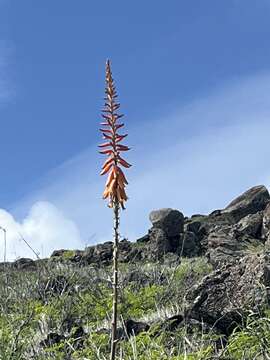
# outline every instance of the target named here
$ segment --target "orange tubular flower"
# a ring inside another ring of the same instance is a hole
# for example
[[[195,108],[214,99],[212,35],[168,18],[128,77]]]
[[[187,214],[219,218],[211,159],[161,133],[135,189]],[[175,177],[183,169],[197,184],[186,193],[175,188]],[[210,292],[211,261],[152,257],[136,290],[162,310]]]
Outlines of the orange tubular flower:
[[[119,134],[117,131],[125,125],[123,123],[119,123],[119,119],[124,116],[116,111],[120,108],[120,104],[116,102],[117,95],[110,66],[110,61],[108,60],[106,64],[106,74],[105,105],[102,111],[102,116],[104,120],[101,124],[102,128],[99,130],[102,132],[105,142],[98,146],[101,148],[100,153],[108,156],[107,160],[104,163],[100,175],[104,175],[108,173],[108,177],[103,195],[103,199],[109,199],[108,207],[113,207],[114,204],[120,204],[123,210],[125,208],[124,203],[128,200],[125,190],[125,188],[128,183],[126,178],[120,166],[128,169],[131,165],[121,157],[119,153],[130,150],[126,145],[121,144],[121,142],[128,134]]]

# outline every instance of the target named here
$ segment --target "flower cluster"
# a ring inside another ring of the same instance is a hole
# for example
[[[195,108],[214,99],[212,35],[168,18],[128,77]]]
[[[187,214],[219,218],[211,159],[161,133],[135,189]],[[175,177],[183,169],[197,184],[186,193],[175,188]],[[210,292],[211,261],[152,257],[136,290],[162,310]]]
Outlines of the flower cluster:
[[[102,167],[101,175],[108,174],[108,176],[103,195],[103,199],[109,199],[108,207],[112,207],[116,204],[120,204],[123,210],[125,201],[128,199],[126,193],[125,188],[128,183],[123,171],[120,166],[127,168],[131,166],[121,155],[121,153],[130,150],[126,145],[121,144],[121,142],[128,134],[119,134],[119,129],[123,127],[124,123],[118,121],[124,115],[117,112],[121,105],[117,101],[117,95],[109,61],[106,62],[106,72],[105,105],[102,114],[103,119],[101,131],[106,142],[98,146],[101,148],[100,153],[108,156]]]

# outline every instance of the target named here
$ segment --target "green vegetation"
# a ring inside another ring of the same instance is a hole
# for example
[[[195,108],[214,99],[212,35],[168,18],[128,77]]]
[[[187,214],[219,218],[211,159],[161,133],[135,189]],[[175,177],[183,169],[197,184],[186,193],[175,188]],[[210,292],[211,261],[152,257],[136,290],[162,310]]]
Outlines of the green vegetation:
[[[68,260],[73,258],[75,256],[76,252],[73,250],[68,250],[64,251],[64,252],[62,256],[64,260]]]
[[[0,360],[46,359],[107,360],[110,352],[110,322],[112,302],[110,277],[111,267],[106,267],[80,266],[68,261],[62,262],[48,260],[47,267],[41,262],[36,270],[11,270],[0,272]],[[183,301],[186,291],[212,270],[205,258],[194,258],[192,259],[182,259],[181,263],[169,264],[143,263],[139,266],[134,264],[121,264],[120,289],[120,319],[118,328],[123,329],[117,352],[117,359],[132,360],[155,360],[243,359],[266,359],[265,354],[270,347],[270,317],[267,312],[259,317],[252,315],[245,327],[238,329],[227,339],[214,332],[203,332],[199,327],[179,326],[172,329],[166,319],[183,311]],[[123,322],[130,319],[149,324],[150,330],[141,332],[136,336],[126,336],[123,326]]]
[[[260,317],[252,315],[249,318],[246,326],[242,329],[237,329],[231,336],[227,348],[227,352],[232,358],[236,360],[247,359],[256,359],[254,358],[263,359],[267,359],[269,354],[270,344],[270,313],[266,312],[265,316]]]

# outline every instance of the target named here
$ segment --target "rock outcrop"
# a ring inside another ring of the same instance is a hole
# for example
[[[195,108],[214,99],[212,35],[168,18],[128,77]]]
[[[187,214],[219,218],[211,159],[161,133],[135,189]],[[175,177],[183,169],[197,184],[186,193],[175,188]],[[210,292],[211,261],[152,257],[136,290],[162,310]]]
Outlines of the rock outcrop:
[[[270,200],[269,193],[265,186],[261,185],[260,186],[256,186],[250,189],[238,197],[229,204],[222,212],[230,214],[236,222],[242,218],[250,214],[253,214],[265,209]]]
[[[181,211],[167,208],[152,211],[149,216],[152,226],[146,235],[139,239],[135,243],[124,240],[120,242],[119,257],[121,262],[129,262],[148,259],[161,261],[167,253],[172,253],[182,257],[189,257],[206,255],[211,263],[217,267],[222,264],[244,256],[250,252],[270,244],[270,196],[265,186],[255,186],[242,194],[223,209],[214,211],[208,215],[194,215],[186,219]],[[78,250],[68,256],[69,261],[85,264],[110,264],[113,256],[113,242],[87,247],[84,251]],[[51,256],[66,258],[67,250],[57,250]]]
[[[168,238],[176,236],[183,232],[184,226],[184,216],[180,211],[169,208],[163,208],[165,209],[156,210],[151,212],[149,216],[149,218],[154,228],[162,229]]]
[[[244,322],[249,310],[258,313],[266,307],[270,305],[270,256],[262,253],[260,256],[254,255],[247,255],[234,263],[225,265],[204,278],[201,282],[193,287],[186,296],[187,308],[186,313],[186,317],[202,321],[218,329],[224,334],[229,335],[235,327]]]
[[[228,262],[246,255],[251,250],[262,247],[268,235],[268,214],[270,211],[268,205],[270,201],[270,197],[267,189],[263,186],[256,186],[235,199],[223,210],[215,210],[208,216],[194,216],[186,220],[185,225],[186,231],[193,231],[199,240],[199,244],[203,254],[206,254],[213,265],[217,266],[221,263]]]

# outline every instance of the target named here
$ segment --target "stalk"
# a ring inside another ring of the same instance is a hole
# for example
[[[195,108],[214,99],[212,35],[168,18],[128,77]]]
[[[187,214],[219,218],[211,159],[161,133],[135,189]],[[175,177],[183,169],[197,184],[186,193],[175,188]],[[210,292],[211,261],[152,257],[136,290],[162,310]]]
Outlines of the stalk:
[[[110,359],[115,360],[117,347],[117,331],[118,309],[118,262],[119,238],[120,208],[125,209],[124,203],[128,200],[125,190],[125,188],[128,183],[123,171],[120,167],[128,168],[131,166],[120,154],[130,149],[125,145],[121,144],[122,140],[126,138],[127,134],[120,134],[118,130],[125,125],[118,120],[124,116],[118,113],[118,109],[120,108],[120,104],[116,102],[117,95],[111,71],[110,62],[106,62],[106,77],[105,100],[105,104],[102,113],[103,120],[101,131],[106,142],[100,145],[101,150],[100,153],[108,156],[102,167],[101,175],[109,174],[107,180],[103,194],[103,199],[109,199],[108,206],[113,209],[114,223],[114,239],[113,262],[113,282],[112,280],[113,292],[112,321],[111,328],[111,354]]]
[[[113,265],[113,302],[112,325],[111,348],[111,355],[110,359],[113,360],[115,359],[116,352],[117,338],[117,331],[118,309],[118,258],[119,230],[119,203],[116,201],[113,208],[114,214],[114,242]]]

